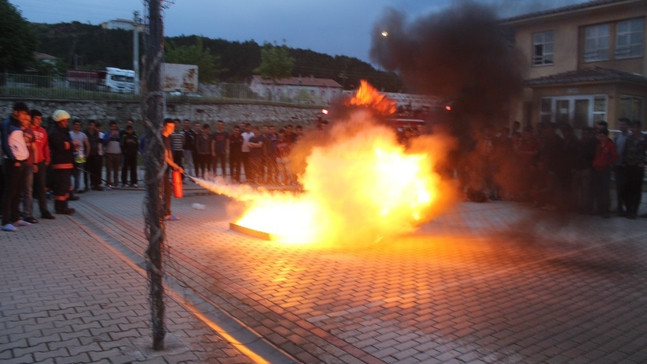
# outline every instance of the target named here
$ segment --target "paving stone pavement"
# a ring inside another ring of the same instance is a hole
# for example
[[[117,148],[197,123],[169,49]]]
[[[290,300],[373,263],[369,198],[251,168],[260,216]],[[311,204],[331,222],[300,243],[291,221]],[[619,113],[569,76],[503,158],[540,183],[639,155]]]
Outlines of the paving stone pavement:
[[[173,200],[173,210],[182,220],[166,223],[167,245],[166,273],[178,301],[184,300],[228,330],[228,334],[270,362],[337,363],[645,363],[647,357],[647,219],[602,218],[542,211],[511,202],[463,203],[409,235],[373,243],[327,247],[282,245],[245,236],[227,229],[240,205],[225,198],[189,189],[183,199]],[[117,332],[108,332],[109,340],[132,340],[119,350],[137,360],[156,360],[143,343],[148,335],[145,279],[131,267],[127,269],[115,256],[126,257],[137,265],[147,244],[143,231],[143,191],[111,191],[86,193],[74,205],[78,215],[21,229],[16,235],[3,234],[0,360],[19,360],[18,356],[31,355],[32,362],[49,358],[45,356],[65,348],[68,357],[94,351],[71,350],[64,344],[42,347],[43,339],[20,343],[32,322],[56,315],[68,306],[49,307],[48,298],[77,302],[80,288],[106,296],[108,310],[117,298],[126,305],[121,310],[136,312],[137,322],[116,323]],[[211,349],[194,349],[195,342],[204,343],[204,337],[219,338],[210,344],[227,346],[227,342],[212,332],[185,309],[170,298],[171,312],[183,313],[177,324],[191,322],[197,333],[174,329],[175,322],[168,323],[172,343],[188,361],[206,361]],[[63,317],[74,322],[63,326],[56,317],[47,321],[77,333],[76,326],[116,319],[92,300]],[[46,225],[53,228],[47,251],[33,255],[37,245],[25,250],[19,234],[29,235]],[[223,362],[256,361],[230,347],[219,349],[232,356],[213,358]],[[33,262],[54,260],[60,255],[70,263],[63,267],[47,265],[38,274],[32,273]],[[98,288],[80,286],[107,272],[116,279]],[[71,260],[69,251],[58,251],[69,238],[77,256]],[[87,335],[81,335],[80,348],[93,344]],[[90,336],[101,335],[100,328],[88,327]],[[40,346],[39,353],[17,349]],[[204,210],[191,208],[196,201],[206,206]],[[62,343],[74,337],[57,333]],[[43,283],[44,276],[57,277],[52,283]],[[124,286],[140,294],[120,293]],[[16,295],[20,302],[4,299]],[[47,330],[37,337],[53,335]],[[98,248],[101,258],[93,259]]]
[[[7,363],[252,363],[253,361],[199,320],[188,310],[172,299],[166,299],[166,348],[162,351],[152,351],[147,279],[141,269],[119,257],[116,251],[80,228],[76,217],[58,215],[56,221],[45,220],[12,233],[3,232],[0,239],[0,362]]]

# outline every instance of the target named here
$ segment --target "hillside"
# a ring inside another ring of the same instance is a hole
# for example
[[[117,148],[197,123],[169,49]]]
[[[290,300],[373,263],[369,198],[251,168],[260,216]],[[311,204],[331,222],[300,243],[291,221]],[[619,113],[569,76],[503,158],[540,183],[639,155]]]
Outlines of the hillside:
[[[99,69],[109,66],[132,69],[132,32],[123,30],[108,30],[96,25],[85,24],[78,22],[50,24],[31,23],[39,41],[38,51],[55,56],[60,59],[64,69],[72,68],[85,69]],[[356,58],[343,56],[333,56],[304,49],[290,48],[290,55],[296,60],[292,76],[310,76],[334,79],[346,89],[357,88],[360,79],[366,79],[377,88],[389,92],[403,92],[403,84],[397,75],[377,70],[371,65]],[[219,75],[220,82],[244,82],[252,76],[253,71],[260,63],[261,46],[254,41],[239,42],[201,37],[204,46],[211,54],[220,58],[220,67],[227,70]],[[167,37],[165,41],[169,41],[178,46],[190,46],[196,43],[198,36]],[[142,41],[140,50],[145,49]]]

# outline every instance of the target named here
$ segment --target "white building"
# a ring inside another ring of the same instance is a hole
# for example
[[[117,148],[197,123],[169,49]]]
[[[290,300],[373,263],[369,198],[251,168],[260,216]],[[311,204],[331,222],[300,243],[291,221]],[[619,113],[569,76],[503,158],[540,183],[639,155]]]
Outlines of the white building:
[[[132,30],[133,26],[133,20],[125,19],[116,19],[104,22],[101,24],[102,28],[110,30],[114,30],[118,29],[125,30]]]
[[[282,101],[297,102],[305,104],[322,105],[327,105],[332,100],[340,96],[343,89],[341,85],[332,79],[328,79],[309,77],[294,77],[275,80],[265,79],[258,75],[254,75],[250,83],[250,89],[264,99],[275,101]]]

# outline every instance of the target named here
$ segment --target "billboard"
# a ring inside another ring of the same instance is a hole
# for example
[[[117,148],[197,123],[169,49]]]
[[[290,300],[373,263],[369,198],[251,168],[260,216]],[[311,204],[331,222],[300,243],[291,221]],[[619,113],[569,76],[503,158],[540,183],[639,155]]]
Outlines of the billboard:
[[[163,91],[171,92],[194,93],[198,91],[198,66],[196,65],[179,64],[169,63],[163,63],[162,68],[163,80],[162,85]]]

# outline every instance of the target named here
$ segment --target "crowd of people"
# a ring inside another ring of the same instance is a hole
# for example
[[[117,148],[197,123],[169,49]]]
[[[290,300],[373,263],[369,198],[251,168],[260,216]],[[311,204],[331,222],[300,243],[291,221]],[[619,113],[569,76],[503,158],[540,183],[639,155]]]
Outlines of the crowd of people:
[[[199,178],[229,177],[233,183],[244,183],[290,186],[297,182],[288,162],[288,156],[292,147],[303,135],[303,129],[299,124],[295,127],[289,124],[277,130],[276,126],[267,124],[259,127],[246,123],[242,126],[234,125],[229,132],[223,121],[218,120],[213,131],[210,124],[196,122],[192,123],[188,120],[174,119],[175,131],[169,136],[173,160],[189,174]]]
[[[511,130],[506,129],[498,130],[487,128],[475,136],[472,151],[465,159],[464,167],[457,171],[467,198],[474,201],[484,201],[490,199],[503,199],[529,202],[548,210],[560,209],[609,217],[613,213],[632,219],[637,217],[641,198],[647,147],[647,140],[642,131],[642,122],[623,118],[617,122],[618,131],[611,135],[606,122],[597,122],[594,127],[586,127],[579,131],[574,130],[569,124],[541,123],[536,133],[531,127],[522,128],[517,121]],[[611,194],[615,189],[616,206],[611,207]]]
[[[0,175],[0,195],[2,199],[2,231],[15,231],[20,227],[38,223],[33,208],[35,198],[38,202],[41,219],[56,219],[48,207],[48,199],[54,199],[54,214],[74,214],[75,210],[69,206],[69,201],[79,200],[78,194],[86,192],[91,189],[102,190],[118,184],[118,172],[121,171],[121,185],[137,187],[137,158],[139,141],[134,132],[132,119],[128,121],[124,130],[118,130],[116,121],[110,123],[110,132],[106,133],[101,132],[101,124],[91,120],[84,131],[81,121],[75,120],[69,125],[71,117],[69,113],[63,110],[56,110],[51,116],[46,130],[42,125],[43,115],[39,110],[31,109],[23,102],[15,102],[10,117],[2,122],[1,131],[3,171]],[[106,179],[102,178],[104,160],[106,168]]]
[[[128,120],[122,130],[116,121],[110,121],[107,131],[103,132],[100,122],[92,120],[84,126],[81,120],[71,120],[70,113],[58,109],[51,115],[47,130],[41,125],[43,117],[40,111],[29,109],[24,102],[16,102],[11,114],[2,124],[2,151],[3,171],[0,175],[0,195],[2,199],[2,231],[15,231],[20,227],[38,223],[33,211],[34,197],[38,202],[41,219],[56,219],[47,206],[48,199],[54,199],[54,214],[72,214],[76,211],[69,206],[69,201],[79,200],[79,195],[90,190],[101,191],[118,187],[138,187],[138,155],[146,152],[146,136],[138,137],[132,120]],[[165,146],[166,183],[170,183],[170,170],[176,170],[198,177],[228,177],[235,183],[290,185],[296,184],[296,178],[290,169],[287,157],[293,144],[302,136],[302,127],[289,125],[277,131],[273,125],[252,128],[250,124],[232,127],[231,133],[225,129],[225,122],[218,120],[212,133],[210,124],[177,119],[165,119],[161,137]],[[167,184],[164,202],[164,220],[179,220],[170,211],[171,186]]]
[[[52,115],[56,124],[47,131],[41,126],[42,114],[39,110],[30,110],[24,102],[16,102],[13,107],[11,116],[3,122],[1,131],[3,159],[2,188],[2,231],[16,231],[18,227],[26,226],[39,222],[33,215],[33,197],[37,197],[42,219],[55,219],[54,215],[49,211],[45,192],[47,184],[51,189],[54,199],[56,213],[71,214],[75,211],[67,205],[74,160],[73,152],[74,146],[67,124],[70,115],[59,109]],[[49,184],[46,174],[50,170]]]
[[[568,124],[540,123],[536,131],[517,122],[509,129],[484,128],[470,137],[470,142],[457,150],[442,173],[458,180],[467,199],[480,202],[499,199],[530,202],[547,210],[563,209],[609,217],[612,212],[634,219],[638,216],[641,199],[647,148],[647,138],[642,132],[642,122],[622,118],[617,123],[618,131],[611,136],[606,122],[576,131]],[[118,186],[138,187],[138,154],[146,153],[146,138],[137,136],[132,119],[127,121],[122,130],[116,121],[110,121],[107,132],[102,132],[100,123],[90,120],[85,127],[80,120],[74,120],[70,127],[70,113],[57,109],[51,116],[47,130],[42,126],[43,116],[39,110],[30,110],[24,102],[16,102],[10,116],[2,124],[3,172],[0,181],[2,201],[2,230],[9,231],[38,222],[34,216],[33,205],[37,199],[42,220],[55,218],[48,208],[47,195],[54,199],[54,214],[72,214],[76,211],[67,204],[89,189],[100,191]],[[170,171],[175,170],[200,178],[225,178],[232,182],[284,186],[294,186],[298,182],[287,158],[297,142],[304,136],[302,126],[285,125],[277,130],[275,125],[268,124],[258,127],[250,124],[234,125],[228,131],[224,122],[218,119],[212,132],[211,124],[166,118],[162,130],[166,167],[164,220],[178,220],[170,211]],[[419,127],[406,127],[398,131],[398,139],[407,149],[413,139],[423,134]],[[612,211],[610,195],[614,189],[616,205]],[[320,130],[326,126],[322,123],[317,123]]]

